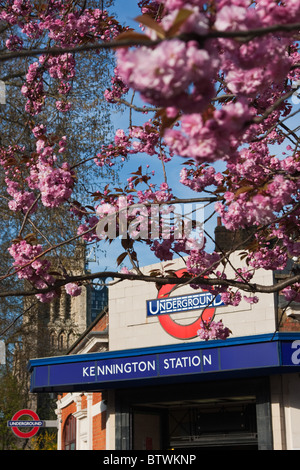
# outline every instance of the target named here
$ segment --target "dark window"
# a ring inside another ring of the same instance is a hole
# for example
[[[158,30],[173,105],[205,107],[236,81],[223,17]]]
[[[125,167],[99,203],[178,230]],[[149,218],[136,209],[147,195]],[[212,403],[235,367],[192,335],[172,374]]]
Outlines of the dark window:
[[[61,352],[64,348],[64,335],[65,334],[61,333],[58,340],[58,348]]]
[[[67,419],[64,429],[64,450],[76,450],[76,420],[74,416],[70,415]]]

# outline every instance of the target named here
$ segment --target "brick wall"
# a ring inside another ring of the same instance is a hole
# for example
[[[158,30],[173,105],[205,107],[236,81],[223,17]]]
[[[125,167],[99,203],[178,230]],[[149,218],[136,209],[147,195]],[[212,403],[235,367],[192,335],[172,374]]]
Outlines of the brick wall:
[[[285,317],[281,323],[279,330],[281,332],[299,332],[300,330],[300,322],[290,317]]]
[[[106,411],[100,413],[93,417],[92,445],[92,450],[106,450]],[[61,418],[62,421],[61,426],[62,437],[61,435],[62,443],[62,448],[64,448],[64,434],[65,424],[67,420],[70,415],[77,411],[77,405],[74,401],[62,409]],[[102,394],[99,392],[93,394],[92,404],[95,405],[102,401]],[[87,398],[84,394],[81,397],[81,410],[87,409]]]
[[[105,450],[106,448],[106,413],[105,411],[92,418],[94,419],[93,420],[93,450]]]
[[[108,326],[108,313],[104,314],[94,326],[91,331],[104,331]]]
[[[68,407],[62,409],[62,413],[61,418],[63,423],[65,423],[65,422],[69,416],[70,415],[76,411],[76,405],[73,401]]]
[[[70,349],[68,353],[72,353],[73,349],[79,349],[81,344],[83,344],[85,337],[88,333],[93,332],[106,331],[104,330],[108,327],[109,321],[108,309],[104,309],[100,318],[96,319],[85,332]]]
[[[106,450],[106,413],[105,411],[93,417],[93,450]],[[98,392],[93,393],[93,397],[92,404],[94,405],[101,402],[103,398],[102,393]]]
[[[93,399],[92,403],[93,405],[98,403],[102,401],[102,393],[98,392],[94,392],[96,393],[93,393]]]

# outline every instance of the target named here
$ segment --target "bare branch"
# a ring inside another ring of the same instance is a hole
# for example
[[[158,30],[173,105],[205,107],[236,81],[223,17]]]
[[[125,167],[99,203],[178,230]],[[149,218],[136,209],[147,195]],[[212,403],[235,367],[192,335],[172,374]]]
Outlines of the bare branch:
[[[253,283],[246,284],[243,282],[232,279],[223,279],[202,277],[192,278],[192,276],[188,282],[186,277],[181,278],[169,276],[167,277],[155,277],[147,275],[129,273],[123,273],[111,271],[104,271],[95,273],[71,276],[66,279],[56,280],[55,284],[45,289],[38,289],[18,291],[10,291],[0,292],[0,297],[9,297],[22,296],[26,297],[49,292],[56,290],[71,282],[81,282],[90,281],[96,279],[110,278],[123,280],[142,281],[149,283],[154,283],[159,286],[162,286],[168,284],[180,286],[190,284],[202,286],[224,286],[237,288],[246,292],[257,293],[274,293],[279,292],[283,289],[300,281],[300,274],[284,279],[275,284],[269,285],[265,285]]]
[[[0,62],[3,62],[17,58],[37,56],[44,54],[57,55],[67,53],[77,53],[94,50],[107,49],[114,49],[122,47],[129,47],[145,45],[151,47],[157,45],[166,40],[180,39],[184,41],[196,40],[201,44],[205,40],[220,38],[224,38],[248,41],[254,38],[276,32],[289,32],[293,31],[298,32],[300,29],[300,23],[295,23],[291,24],[278,24],[267,27],[248,30],[222,31],[213,30],[203,35],[190,33],[171,37],[166,37],[161,39],[153,40],[146,36],[137,40],[129,39],[125,39],[93,44],[88,44],[77,46],[40,48],[29,50],[22,50],[3,54],[0,58]]]

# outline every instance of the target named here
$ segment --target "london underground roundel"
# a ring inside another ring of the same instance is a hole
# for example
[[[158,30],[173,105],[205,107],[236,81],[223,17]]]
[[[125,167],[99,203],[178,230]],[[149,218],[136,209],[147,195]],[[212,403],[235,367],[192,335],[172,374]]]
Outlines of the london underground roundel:
[[[197,335],[197,331],[201,328],[200,325],[201,321],[207,321],[212,320],[215,314],[215,307],[208,307],[201,311],[199,317],[191,323],[186,325],[179,324],[173,320],[169,314],[158,315],[158,319],[160,323],[164,330],[172,336],[179,339],[194,339]],[[161,289],[159,290],[157,298],[167,298],[175,285],[171,284],[161,286]],[[181,269],[175,272],[177,277],[182,277],[185,272],[187,272],[186,269]]]
[[[43,424],[43,421],[39,420],[38,415],[33,411],[29,409],[24,409],[15,413],[11,421],[8,421],[8,425],[12,430],[17,437],[24,438],[30,438],[34,436],[38,431]],[[25,415],[31,417],[31,420],[21,421],[20,417]],[[23,431],[18,427],[28,427],[33,429],[27,431]]]

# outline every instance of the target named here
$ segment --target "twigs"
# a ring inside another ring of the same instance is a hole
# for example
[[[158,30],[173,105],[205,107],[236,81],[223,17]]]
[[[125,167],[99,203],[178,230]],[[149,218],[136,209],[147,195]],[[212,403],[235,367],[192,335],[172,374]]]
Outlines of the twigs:
[[[161,286],[169,284],[184,285],[190,284],[197,285],[195,284],[210,286],[221,286],[232,287],[253,293],[274,293],[279,292],[283,289],[300,281],[300,274],[298,274],[271,285],[265,285],[254,283],[246,283],[232,279],[207,278],[205,277],[190,278],[188,282],[184,279],[170,276],[164,277],[156,277],[145,275],[130,273],[123,273],[112,271],[103,271],[101,272],[73,276],[69,276],[67,280],[56,280],[55,284],[45,289],[40,289],[17,291],[10,291],[0,292],[0,298],[2,297],[31,296],[42,293],[46,293],[59,288],[70,282],[87,282],[94,279],[109,278],[134,281],[142,281],[155,284]]]
[[[143,46],[141,45],[152,47],[161,43],[162,41],[169,40],[176,38],[186,41],[195,40],[202,44],[202,42],[206,40],[220,38],[240,40],[247,42],[256,37],[260,37],[271,33],[282,32],[289,32],[293,31],[298,32],[300,29],[300,23],[294,23],[292,24],[278,24],[262,28],[257,28],[246,30],[242,30],[222,31],[212,30],[203,35],[190,33],[169,38],[169,37],[153,40],[146,36],[141,36],[137,39],[124,39],[98,43],[86,44],[78,46],[58,47],[38,48],[30,50],[23,50],[6,53],[0,56],[0,62],[5,62],[16,58],[20,58],[38,56],[43,54],[58,55],[66,53],[78,53],[95,50],[106,49],[115,49],[123,47]]]

